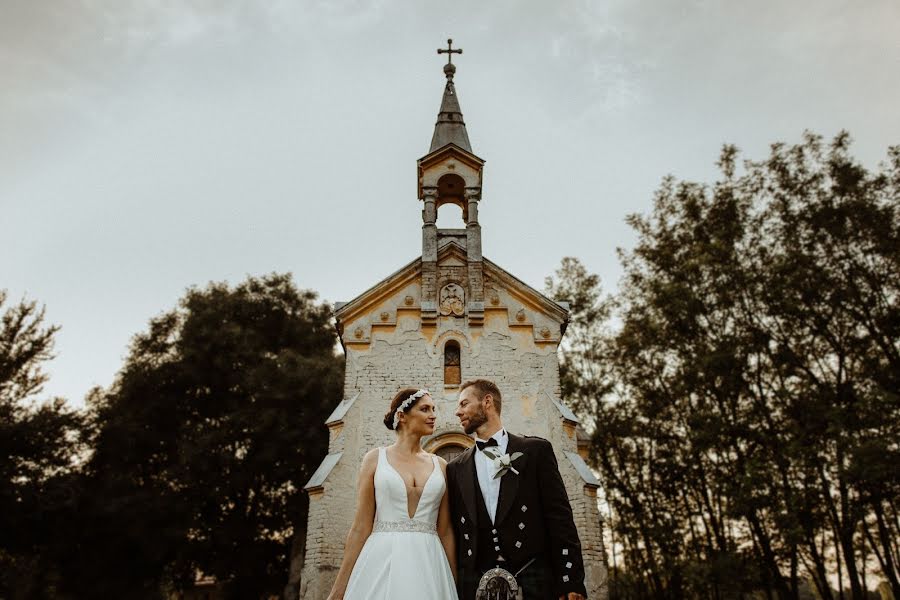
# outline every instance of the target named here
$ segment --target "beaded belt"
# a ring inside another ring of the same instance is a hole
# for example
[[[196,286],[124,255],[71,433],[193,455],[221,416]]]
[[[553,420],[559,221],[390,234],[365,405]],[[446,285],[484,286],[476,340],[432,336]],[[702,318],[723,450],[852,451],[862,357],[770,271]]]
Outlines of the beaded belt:
[[[377,520],[374,524],[373,532],[412,532],[436,534],[437,533],[435,524],[417,520],[409,519],[410,520],[388,521]]]

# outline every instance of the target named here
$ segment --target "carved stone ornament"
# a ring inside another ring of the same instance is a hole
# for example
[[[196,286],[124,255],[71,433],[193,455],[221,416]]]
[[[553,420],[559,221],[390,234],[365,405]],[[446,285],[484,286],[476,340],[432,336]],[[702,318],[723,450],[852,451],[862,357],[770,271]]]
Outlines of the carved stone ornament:
[[[516,314],[515,317],[518,322],[524,322],[526,319],[526,315],[524,309],[520,309]]]
[[[383,310],[380,314],[380,319],[383,323],[388,321],[390,316],[388,312]]]
[[[514,576],[507,570],[498,567],[489,570],[484,574],[480,580],[476,593],[476,600],[516,600],[522,598],[519,585]]]
[[[415,300],[414,300],[413,296],[410,295],[406,295],[404,299],[404,304],[407,306],[411,306],[413,305]]]
[[[545,326],[541,328],[539,332],[541,336],[545,339],[549,339],[551,335],[551,330],[546,326]]]
[[[353,336],[357,339],[362,339],[364,332],[362,328],[361,327],[357,327],[354,331]]]
[[[459,316],[463,316],[465,311],[465,291],[459,284],[453,283],[449,283],[442,288],[440,292],[440,313],[445,316],[450,315]]]
[[[500,304],[500,300],[499,296],[496,291],[495,291],[490,294],[490,302],[492,306],[497,306]]]

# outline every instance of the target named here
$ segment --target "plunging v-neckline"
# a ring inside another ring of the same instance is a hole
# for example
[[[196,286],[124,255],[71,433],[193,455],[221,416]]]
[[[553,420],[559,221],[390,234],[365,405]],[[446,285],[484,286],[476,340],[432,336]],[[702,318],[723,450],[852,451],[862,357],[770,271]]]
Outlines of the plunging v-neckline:
[[[383,448],[384,457],[385,461],[390,468],[398,477],[400,479],[404,489],[406,504],[406,512],[407,516],[410,520],[414,520],[418,513],[418,509],[421,503],[422,497],[426,488],[432,477],[437,469],[434,459],[432,457],[432,469],[430,473],[422,487],[422,492],[419,496],[412,516],[409,516],[409,490],[403,477],[395,467],[391,464],[387,454],[387,448]]]

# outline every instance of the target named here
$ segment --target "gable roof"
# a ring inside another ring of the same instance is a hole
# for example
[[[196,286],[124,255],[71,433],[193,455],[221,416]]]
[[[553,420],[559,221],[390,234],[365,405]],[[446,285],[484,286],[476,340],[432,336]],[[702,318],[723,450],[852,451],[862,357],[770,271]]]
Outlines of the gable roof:
[[[461,160],[477,170],[485,164],[485,160],[479,157],[469,150],[451,142],[431,151],[416,161],[420,171],[442,160],[447,156],[451,155]]]
[[[342,323],[348,321],[371,306],[380,302],[401,288],[421,277],[421,256],[413,260],[378,283],[363,292],[355,298],[348,302],[336,304],[334,314],[338,324],[338,330],[342,332]],[[505,284],[507,291],[521,301],[541,311],[565,324],[569,319],[569,312],[567,304],[554,301],[484,257],[483,262],[485,273]],[[464,253],[466,251],[453,241],[448,241],[439,248],[438,261],[450,254]]]

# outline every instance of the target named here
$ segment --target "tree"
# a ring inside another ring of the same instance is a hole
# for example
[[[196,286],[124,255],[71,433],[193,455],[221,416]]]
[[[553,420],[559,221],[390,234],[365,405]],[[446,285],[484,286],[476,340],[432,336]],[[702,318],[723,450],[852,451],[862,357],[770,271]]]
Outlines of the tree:
[[[616,400],[598,402],[582,416],[593,428],[592,461],[601,474],[632,582],[642,580],[651,597],[737,598],[756,589],[780,598],[799,598],[808,576],[822,598],[832,598],[831,577],[855,599],[865,597],[865,574],[874,567],[898,596],[900,498],[896,465],[900,451],[900,217],[900,149],[893,147],[877,173],[870,173],[849,156],[849,137],[842,133],[829,144],[809,133],[800,145],[775,144],[767,160],[738,164],[736,148],[726,146],[720,158],[721,180],[709,185],[665,179],[656,196],[652,214],[628,218],[639,237],[634,248],[622,254],[626,274],[616,299],[621,326],[604,348]]]
[[[573,257],[564,257],[554,275],[545,279],[545,292],[554,300],[569,303],[570,319],[560,351],[561,358],[560,367],[562,394],[576,412],[592,412],[612,390],[610,366],[606,358],[609,335],[608,325],[613,309],[613,300],[609,297],[604,297],[598,275],[590,273],[578,259]]]
[[[80,597],[111,597],[126,590],[135,597],[157,598],[162,588],[188,589],[198,572],[214,576],[226,598],[259,598],[278,593],[286,583],[293,537],[305,537],[306,500],[301,488],[328,449],[323,420],[340,398],[342,362],[335,353],[336,338],[328,306],[315,303],[315,293],[296,289],[288,274],[249,279],[233,288],[221,283],[190,289],[177,308],[152,320],[147,331],[135,337],[124,366],[112,387],[93,400],[94,452],[85,472],[88,493],[81,508],[87,517],[80,550],[85,557],[68,580],[77,582]]]
[[[0,289],[0,425],[0,532],[0,596],[12,598],[46,597],[54,585],[54,569],[44,558],[46,546],[55,542],[55,524],[72,499],[67,480],[74,465],[79,446],[80,419],[77,414],[67,408],[63,399],[57,398],[42,402],[37,400],[48,378],[41,366],[52,358],[54,336],[60,328],[45,324],[45,309],[25,300],[6,307],[7,293]]]

